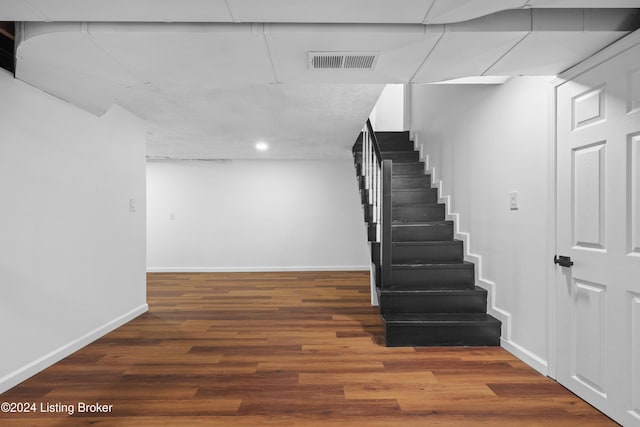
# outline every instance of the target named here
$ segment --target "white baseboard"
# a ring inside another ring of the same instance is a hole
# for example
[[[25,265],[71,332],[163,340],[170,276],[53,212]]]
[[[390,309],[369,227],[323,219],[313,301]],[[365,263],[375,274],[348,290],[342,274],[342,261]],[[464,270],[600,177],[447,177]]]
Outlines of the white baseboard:
[[[13,387],[41,371],[75,352],[144,313],[148,311],[148,306],[146,303],[68,343],[15,371],[6,375],[0,379],[0,393],[3,393]]]
[[[501,338],[501,346],[515,356],[536,370],[543,375],[548,376],[548,362],[526,349],[513,342],[503,338]]]
[[[157,272],[179,273],[180,272],[188,273],[209,272],[302,272],[325,271],[369,271],[370,265],[364,265],[342,266],[285,266],[263,267],[148,267],[146,271],[152,273]]]

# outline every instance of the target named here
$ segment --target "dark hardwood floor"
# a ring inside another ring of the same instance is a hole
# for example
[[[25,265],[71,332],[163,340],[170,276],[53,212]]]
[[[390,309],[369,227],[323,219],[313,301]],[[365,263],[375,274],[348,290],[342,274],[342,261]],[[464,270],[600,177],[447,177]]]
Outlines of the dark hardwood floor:
[[[254,273],[148,274],[149,312],[0,396],[0,402],[29,402],[38,405],[36,413],[14,414],[0,413],[0,426],[302,426],[603,426],[616,424],[553,381],[542,376],[501,348],[386,348],[379,343],[382,333],[377,309],[370,306],[368,272],[325,272],[317,273]],[[78,403],[112,405],[109,413],[77,413]],[[74,414],[40,412],[40,405],[73,405]]]

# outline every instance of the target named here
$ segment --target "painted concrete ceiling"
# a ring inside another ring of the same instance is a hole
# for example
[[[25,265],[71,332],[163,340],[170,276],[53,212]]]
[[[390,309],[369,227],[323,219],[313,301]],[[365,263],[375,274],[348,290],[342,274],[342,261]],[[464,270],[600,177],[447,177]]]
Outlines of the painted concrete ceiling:
[[[396,0],[392,1],[386,0],[0,0],[0,19],[16,21],[80,21],[113,22],[253,22],[290,23],[410,23],[441,24],[465,21],[503,10],[525,8],[640,8],[640,1],[636,0]]]
[[[102,114],[115,102],[148,121],[148,156],[157,157],[226,159],[231,158],[331,158],[348,156],[351,144],[386,83],[431,83],[468,76],[555,75],[638,27],[632,10],[579,9],[600,6],[605,2],[584,0],[492,0],[408,0],[393,2],[382,0],[130,0],[0,0],[0,20],[29,20],[18,34],[16,77],[95,114]],[[309,68],[308,52],[359,52],[378,55],[374,69],[316,70]],[[607,0],[607,7],[640,7],[640,0]],[[257,153],[252,146],[261,139],[272,146],[267,153]]]

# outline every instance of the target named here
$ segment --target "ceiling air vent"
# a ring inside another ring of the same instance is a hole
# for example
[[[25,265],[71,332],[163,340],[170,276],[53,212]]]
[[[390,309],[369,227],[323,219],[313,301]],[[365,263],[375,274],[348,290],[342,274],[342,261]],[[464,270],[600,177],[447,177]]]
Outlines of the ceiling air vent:
[[[379,57],[379,52],[308,52],[309,62],[309,68],[316,70],[347,69],[373,70]]]

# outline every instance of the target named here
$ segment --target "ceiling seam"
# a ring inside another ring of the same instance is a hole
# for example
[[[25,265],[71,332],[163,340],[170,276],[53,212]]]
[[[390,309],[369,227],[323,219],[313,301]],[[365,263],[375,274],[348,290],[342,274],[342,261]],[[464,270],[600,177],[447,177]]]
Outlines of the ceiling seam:
[[[92,44],[99,50],[103,52],[112,60],[119,66],[135,81],[139,84],[145,81],[137,76],[116,58],[114,56],[110,51],[99,43],[93,36],[90,30],[90,27],[88,23],[84,22],[83,25],[83,32],[88,38],[91,44]],[[116,83],[121,84],[120,82],[114,81],[112,82]]]
[[[480,74],[484,76],[495,66],[504,58],[515,49],[527,38],[534,32],[530,31],[526,34],[519,40],[510,48],[495,61]]]
[[[425,57],[416,70],[409,79],[408,82],[410,84],[415,83],[414,80],[419,72],[420,72],[428,59],[439,44],[443,37],[446,31],[446,26],[442,24],[442,31],[440,35],[437,40],[432,47],[427,53]],[[425,30],[429,28],[434,26],[425,26]],[[426,35],[426,30],[425,33]]]
[[[484,76],[497,64],[517,47],[528,37],[533,33],[534,23],[533,12],[529,9],[530,19],[530,31],[526,34],[502,55],[481,73],[482,76]]]
[[[233,10],[229,2],[229,0],[225,0],[225,4],[233,22],[237,23],[242,22],[236,18],[233,12]]]
[[[422,22],[426,24],[427,19],[429,15],[435,4],[438,0],[433,0],[433,1],[426,12],[423,18]]]
[[[145,87],[148,89],[154,86],[152,82],[148,81],[140,76],[133,72],[113,55],[111,51],[100,43],[92,36],[90,23],[86,28],[86,35],[91,43],[98,49],[102,51],[112,59],[119,66],[140,86]],[[166,93],[156,87],[154,87],[156,95],[164,100],[170,100]],[[177,115],[184,120],[188,120],[188,119],[183,110],[179,109]],[[124,105],[122,105],[122,100],[115,97],[113,99],[113,103],[121,106],[124,108],[128,108]],[[148,119],[140,116],[136,113],[134,113],[144,120],[148,121]],[[123,86],[128,89],[127,85]]]
[[[49,16],[44,13],[38,8],[33,5],[29,0],[24,0],[25,5],[37,14],[44,18],[45,22],[52,22],[53,20]]]
[[[270,24],[262,24],[262,30],[263,40],[264,40],[267,53],[270,63],[274,79],[275,84],[281,84],[284,83],[280,80],[277,69],[274,59],[274,55],[271,49]]]

